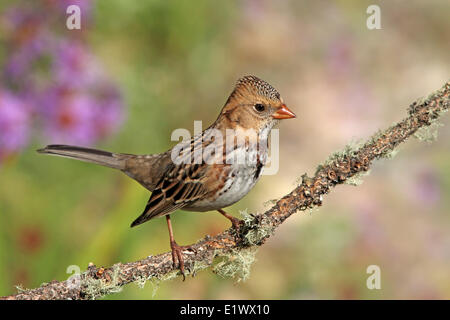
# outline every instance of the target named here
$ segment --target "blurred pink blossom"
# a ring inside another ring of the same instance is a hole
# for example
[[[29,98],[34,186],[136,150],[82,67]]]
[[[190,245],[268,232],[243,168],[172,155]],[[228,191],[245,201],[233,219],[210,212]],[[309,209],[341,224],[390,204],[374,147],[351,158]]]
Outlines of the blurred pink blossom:
[[[10,6],[0,15],[5,31],[6,56],[2,68],[2,82],[5,87],[1,92],[0,111],[0,148],[0,163],[5,154],[19,151],[26,146],[31,128],[41,130],[46,143],[70,143],[88,145],[93,144],[115,132],[123,121],[123,101],[119,90],[113,82],[108,78],[99,62],[86,44],[81,33],[65,37],[55,31],[53,24],[66,18],[66,9],[71,3],[80,6],[83,17],[89,16],[93,5],[89,0],[65,1],[41,0],[32,3],[21,1]]]
[[[29,136],[29,131],[30,115],[26,106],[18,97],[4,89],[0,89],[0,162],[8,156],[17,152],[27,144]]]

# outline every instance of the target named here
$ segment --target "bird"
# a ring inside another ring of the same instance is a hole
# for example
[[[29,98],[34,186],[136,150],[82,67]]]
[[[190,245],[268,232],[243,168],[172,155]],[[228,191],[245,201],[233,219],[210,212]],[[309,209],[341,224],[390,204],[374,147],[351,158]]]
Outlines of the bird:
[[[173,267],[177,267],[185,279],[184,261],[182,252],[192,249],[188,246],[179,246],[175,240],[170,215],[177,210],[203,212],[216,210],[229,220],[235,229],[239,229],[241,220],[227,213],[223,209],[241,200],[255,185],[261,175],[268,156],[268,139],[271,129],[281,120],[297,117],[286,105],[277,90],[264,80],[252,75],[248,75],[238,79],[232,91],[216,119],[207,129],[187,140],[180,142],[166,152],[154,154],[140,155],[117,153],[77,146],[52,144],[36,151],[39,153],[75,159],[120,170],[146,188],[151,194],[142,214],[132,222],[131,227],[137,226],[154,218],[165,216],[168,228]]]

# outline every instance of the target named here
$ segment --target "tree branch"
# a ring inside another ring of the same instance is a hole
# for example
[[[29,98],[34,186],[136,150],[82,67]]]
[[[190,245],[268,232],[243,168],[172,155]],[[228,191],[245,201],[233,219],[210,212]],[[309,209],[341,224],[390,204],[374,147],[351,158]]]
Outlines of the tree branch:
[[[335,153],[324,163],[319,165],[314,177],[302,176],[302,183],[274,204],[272,208],[259,215],[244,214],[244,223],[238,232],[229,229],[213,237],[207,236],[192,246],[195,251],[184,253],[186,266],[190,274],[194,275],[197,271],[210,267],[219,274],[245,279],[257,248],[261,245],[272,235],[276,228],[295,212],[302,211],[321,205],[323,198],[336,184],[349,183],[369,170],[374,159],[388,158],[399,144],[407,140],[410,136],[425,137],[424,133],[434,127],[439,117],[449,109],[450,81],[441,88],[423,99],[419,99],[409,106],[407,117],[389,128],[374,135],[364,143],[354,146],[347,146],[343,151]],[[65,281],[54,281],[42,285],[35,289],[20,289],[18,294],[0,298],[9,300],[24,299],[94,299],[120,290],[123,285],[133,282],[143,285],[147,280],[160,281],[179,276],[178,270],[172,267],[171,252],[154,256],[150,256],[142,260],[124,264],[120,263],[108,268],[99,268],[91,264],[86,271]]]

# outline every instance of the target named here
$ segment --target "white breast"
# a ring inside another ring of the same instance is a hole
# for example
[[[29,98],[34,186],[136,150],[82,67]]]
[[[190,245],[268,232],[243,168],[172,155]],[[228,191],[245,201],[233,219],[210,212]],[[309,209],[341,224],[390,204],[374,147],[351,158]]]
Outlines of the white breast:
[[[260,152],[258,161],[258,149],[255,147],[248,146],[241,149],[237,149],[227,152],[227,159],[238,159],[242,159],[242,151],[245,155],[248,161],[236,161],[231,164],[231,168],[223,188],[221,189],[213,199],[203,199],[183,208],[183,210],[194,211],[208,211],[215,210],[227,207],[235,203],[244,197],[254,186],[259,179],[264,168],[263,168],[267,158],[268,152],[267,148],[259,150],[259,151],[263,150],[265,152]],[[261,130],[259,137],[265,139],[267,142],[267,137],[270,131],[270,128],[265,128],[262,132]]]
[[[235,203],[244,197],[254,186],[259,178],[259,176],[255,178],[257,168],[252,168],[244,167],[238,168],[237,166],[231,171],[223,188],[219,192],[214,200],[205,199],[194,203],[188,207],[182,208],[191,211],[206,211],[215,210],[227,207]]]
[[[215,210],[227,207],[235,203],[244,197],[254,186],[259,179],[261,175],[267,155],[262,155],[259,163],[255,161],[250,163],[237,163],[231,164],[231,168],[223,188],[218,193],[213,199],[205,199],[194,203],[182,209],[192,211],[206,211]],[[252,155],[256,159],[256,155],[249,153],[249,159],[252,159]]]

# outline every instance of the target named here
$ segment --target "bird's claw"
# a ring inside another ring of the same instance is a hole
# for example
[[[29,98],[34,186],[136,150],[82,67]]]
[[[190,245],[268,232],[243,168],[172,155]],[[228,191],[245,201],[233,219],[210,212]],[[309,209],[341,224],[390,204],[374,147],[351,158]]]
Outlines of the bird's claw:
[[[191,251],[195,253],[196,255],[197,251],[196,249],[191,247],[192,246],[180,246],[174,241],[170,242],[172,253],[173,269],[178,268],[183,276],[183,280],[184,282],[186,278],[185,273],[185,268],[183,255],[183,251]],[[189,273],[191,273],[190,269],[188,268]],[[178,267],[177,264],[177,260],[178,262]]]
[[[234,229],[237,230],[239,230],[241,225],[243,222],[244,221],[237,218],[233,217],[230,220]]]

